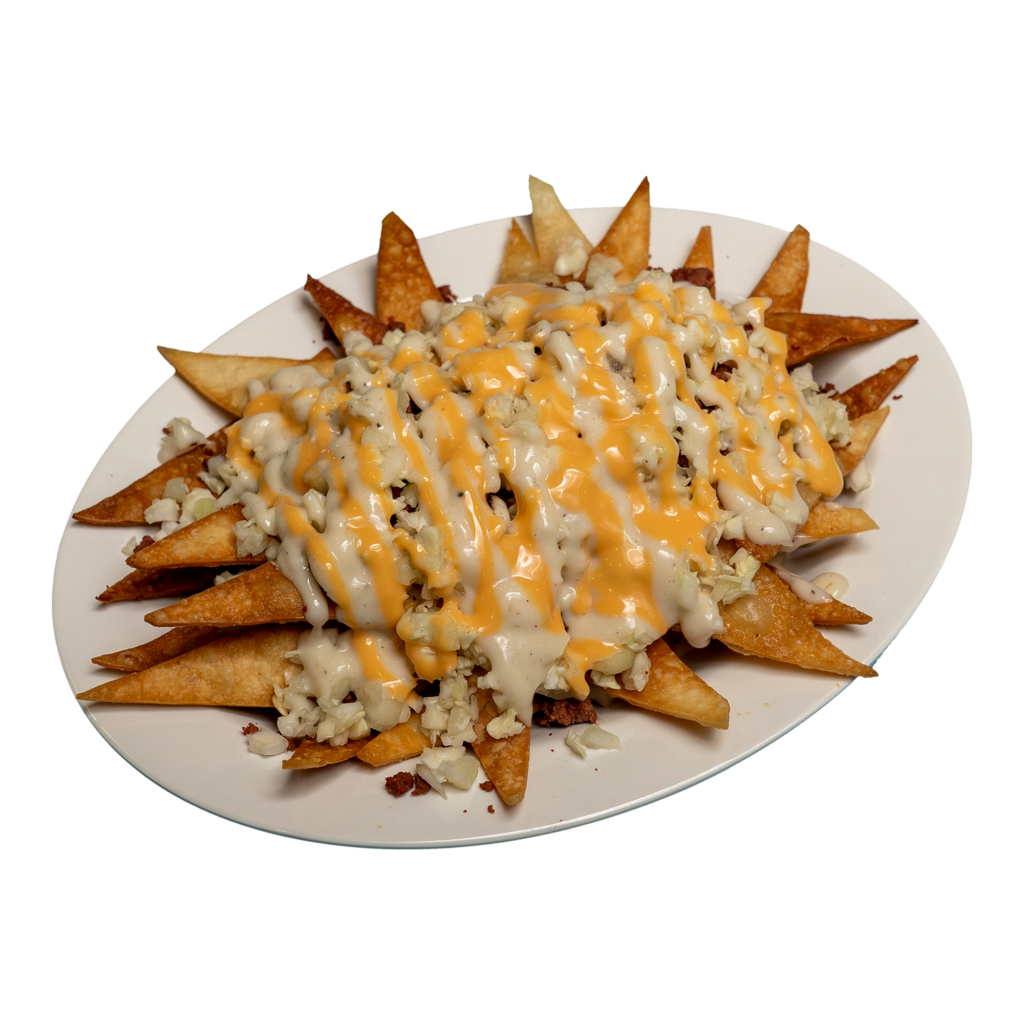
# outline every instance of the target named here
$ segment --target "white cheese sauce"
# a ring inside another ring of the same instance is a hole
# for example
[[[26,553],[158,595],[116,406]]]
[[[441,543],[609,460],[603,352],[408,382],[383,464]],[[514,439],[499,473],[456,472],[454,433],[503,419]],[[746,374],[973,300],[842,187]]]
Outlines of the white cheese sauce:
[[[381,346],[352,335],[330,381],[305,366],[277,372],[229,434],[228,458],[260,488],[250,505],[281,540],[276,564],[300,592],[313,630],[300,645],[302,695],[336,701],[341,679],[358,696],[370,729],[407,711],[416,678],[447,678],[479,668],[527,724],[535,691],[587,694],[587,671],[627,670],[638,652],[676,625],[693,646],[703,646],[723,627],[716,595],[749,592],[749,586],[716,550],[718,536],[792,548],[808,511],[795,486],[801,481],[830,498],[844,485],[830,447],[788,376],[784,338],[760,326],[765,300],[749,300],[730,310],[697,286],[675,286],[667,274],[645,271],[630,285],[567,290],[529,285],[501,285],[479,302],[426,308],[433,319],[428,332],[389,335]],[[315,712],[296,704],[294,729],[336,730],[331,739],[356,734],[352,709]],[[804,600],[828,601],[836,581],[810,583],[782,573]],[[333,616],[350,629],[347,634],[321,629]]]

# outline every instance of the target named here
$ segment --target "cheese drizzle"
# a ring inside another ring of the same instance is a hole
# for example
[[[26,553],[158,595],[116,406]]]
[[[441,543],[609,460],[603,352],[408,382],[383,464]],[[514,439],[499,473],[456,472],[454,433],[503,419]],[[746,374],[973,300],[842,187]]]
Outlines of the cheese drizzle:
[[[786,337],[762,326],[767,300],[751,299],[728,308],[699,286],[677,285],[663,272],[646,271],[624,286],[606,274],[592,289],[502,284],[471,303],[429,304],[430,332],[390,332],[378,346],[352,331],[330,382],[308,366],[280,371],[229,431],[228,459],[258,482],[258,497],[281,541],[276,564],[301,593],[312,627],[300,650],[306,677],[344,674],[362,677],[357,691],[372,729],[407,716],[417,678],[435,680],[473,665],[528,725],[534,692],[586,696],[588,671],[606,677],[629,668],[636,654],[676,624],[692,646],[703,647],[722,626],[719,605],[751,591],[757,564],[741,550],[729,561],[716,547],[721,537],[764,545],[789,544],[808,516],[797,482],[831,498],[844,484],[831,449],[786,371]],[[321,629],[333,618],[351,629],[340,636]]]

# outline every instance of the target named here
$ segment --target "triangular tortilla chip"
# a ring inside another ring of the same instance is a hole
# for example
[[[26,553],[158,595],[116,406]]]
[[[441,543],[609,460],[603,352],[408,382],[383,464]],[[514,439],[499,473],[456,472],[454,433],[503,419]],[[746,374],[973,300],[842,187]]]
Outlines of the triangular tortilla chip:
[[[358,752],[359,759],[373,766],[381,766],[398,762],[418,755],[431,746],[429,737],[422,732],[419,726],[420,716],[414,713],[407,722],[399,724],[377,735]]]
[[[149,599],[195,593],[204,590],[213,585],[213,580],[221,571],[219,567],[190,567],[170,569],[136,569],[97,596],[97,600],[104,603]]]
[[[755,559],[763,563],[769,562],[781,551],[782,545],[764,545],[753,542],[746,538],[738,541],[723,538],[719,540],[718,545],[719,551],[727,560],[742,547]]]
[[[672,271],[673,281],[689,283],[701,287],[707,287],[714,299],[715,293],[714,264],[712,230],[710,226],[702,226],[683,266]]]
[[[835,397],[846,406],[848,416],[851,420],[877,410],[918,360],[918,356],[913,356],[899,359],[895,364],[862,381]]]
[[[516,221],[513,218],[498,279],[500,284],[525,283],[552,284],[558,287],[561,283],[557,275],[545,270],[539,256]]]
[[[146,525],[144,511],[152,502],[162,497],[167,484],[172,479],[183,478],[189,489],[203,485],[197,474],[204,470],[206,462],[210,457],[224,453],[227,443],[226,432],[222,429],[211,435],[203,445],[198,445],[162,464],[124,489],[92,506],[73,514],[75,520],[94,525]]]
[[[305,609],[299,592],[274,563],[268,563],[186,599],[153,612],[145,617],[146,622],[158,626],[200,624],[220,626],[247,626],[278,622],[299,622],[305,619]]]
[[[544,269],[559,275],[563,280],[581,277],[593,247],[559,200],[552,186],[530,175],[529,184],[532,206],[532,222],[537,251]]]
[[[476,738],[472,746],[488,778],[494,785],[495,790],[506,805],[514,805],[522,800],[526,789],[529,763],[531,730],[528,725],[517,735],[502,739],[494,739],[486,732],[486,726],[499,712],[490,694],[482,690],[476,695],[480,706],[479,718],[475,726]]]
[[[810,511],[806,521],[799,531],[800,536],[819,540],[878,529],[877,525],[863,509],[830,502],[819,502]]]
[[[175,657],[215,640],[222,634],[217,627],[197,626],[185,626],[173,629],[142,645],[105,655],[94,657],[91,662],[102,667],[124,672],[138,672]]]
[[[357,755],[367,742],[368,738],[353,739],[341,746],[333,746],[328,743],[320,743],[310,738],[304,738],[290,758],[283,760],[282,769],[311,769],[346,761]]]
[[[622,265],[622,270],[616,274],[616,280],[622,283],[630,281],[649,265],[651,207],[649,181],[645,177],[590,255],[590,260],[597,254],[617,259]]]
[[[849,475],[863,459],[874,437],[889,414],[890,406],[883,406],[876,410],[850,421],[851,433],[851,442],[845,447],[833,447],[834,455],[845,477]]]
[[[799,223],[789,235],[765,274],[751,292],[751,296],[772,298],[771,311],[776,313],[785,312],[799,312],[801,308],[809,270],[808,250],[809,234]]]
[[[234,415],[240,417],[249,401],[248,382],[257,379],[266,387],[273,373],[280,369],[302,365],[311,365],[330,380],[334,377],[333,367],[337,357],[332,354],[307,360],[299,360],[270,357],[219,355],[204,352],[194,353],[157,346],[160,353],[174,368],[178,375],[203,396]]]
[[[877,676],[873,669],[848,657],[818,632],[802,602],[793,592],[770,568],[763,566],[754,577],[756,594],[743,596],[721,610],[725,630],[714,637],[739,654],[761,657],[813,670],[853,676]]]
[[[421,304],[427,300],[444,301],[441,293],[434,283],[423,259],[414,232],[392,211],[383,219],[378,254],[376,277],[376,317],[385,324],[400,323],[407,330],[422,330],[424,323],[421,312]]]
[[[855,344],[882,339],[915,325],[919,321],[911,319],[874,319],[793,312],[779,314],[773,309],[769,309],[764,321],[768,328],[786,334],[788,343],[787,366],[793,366],[823,352],[833,351]]]
[[[347,331],[359,330],[375,343],[379,343],[386,332],[386,325],[375,316],[357,307],[344,297],[308,274],[304,288],[312,297],[339,341]]]
[[[285,654],[296,649],[302,627],[280,627],[253,629],[229,635],[145,670],[126,675],[77,695],[78,699],[105,702],[180,705],[258,707],[273,707],[274,685],[282,686],[286,679],[300,670],[300,666],[290,661]]]
[[[818,604],[813,604],[802,602],[812,621],[816,626],[829,627],[857,624],[866,624],[872,622],[872,617],[838,600]]]
[[[625,689],[611,690],[609,694],[634,706],[695,722],[701,725],[727,730],[729,723],[730,707],[728,701],[690,670],[677,656],[662,638],[646,649],[651,662],[650,676],[642,691],[634,691]]]
[[[145,569],[197,566],[216,566],[260,564],[266,561],[265,554],[238,556],[234,526],[245,519],[240,502],[236,503],[183,527],[164,538],[140,550],[128,558],[128,566]]]

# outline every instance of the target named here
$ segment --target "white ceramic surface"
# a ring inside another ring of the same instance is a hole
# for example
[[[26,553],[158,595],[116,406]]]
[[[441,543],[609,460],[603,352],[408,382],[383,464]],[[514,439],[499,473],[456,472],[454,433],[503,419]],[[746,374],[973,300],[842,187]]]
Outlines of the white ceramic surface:
[[[732,716],[729,731],[707,730],[633,709],[611,708],[601,714],[622,741],[621,751],[593,751],[585,762],[564,746],[564,730],[534,730],[528,796],[511,809],[481,790],[393,800],[382,787],[384,773],[353,762],[320,771],[284,772],[276,759],[249,755],[239,728],[248,721],[273,722],[270,714],[227,709],[86,705],[82,711],[118,752],[153,781],[195,805],[247,825],[310,840],[357,845],[410,847],[456,845],[516,838],[581,824],[660,798],[708,777],[766,745],[812,714],[845,687],[849,681],[734,655],[714,646],[687,661],[731,702]],[[852,581],[846,600],[875,617],[867,627],[838,629],[829,634],[849,655],[873,664],[905,624],[935,577],[951,545],[966,499],[970,469],[970,423],[965,399],[951,360],[925,322],[908,331],[820,359],[814,376],[843,388],[908,354],[921,359],[899,388],[889,417],[866,460],[875,484],[859,496],[839,499],[863,506],[882,529],[802,549],[790,557],[789,568],[806,577],[830,568]],[[54,625],[60,657],[75,693],[116,675],[91,665],[91,656],[145,642],[156,634],[142,616],[163,602],[133,602],[101,606],[91,598],[126,572],[120,548],[138,528],[91,528],[69,520],[57,560],[53,596]],[[701,224],[713,225],[719,298],[746,296],[786,235],[778,229],[728,217],[684,211],[654,210],[652,226],[652,263],[669,269],[681,263]],[[186,415],[206,434],[223,424],[227,417],[173,376],[149,398],[115,438],[84,486],[74,508],[88,506],[152,469],[161,428],[173,415]],[[888,285],[843,256],[812,242],[805,311],[880,317],[917,317],[917,312]],[[323,347],[318,313],[301,289],[274,303],[219,338],[207,351],[306,357]],[[483,291],[495,280],[509,222],[502,220],[451,231],[420,241],[435,280],[463,296]],[[373,309],[373,256],[322,279],[361,306]],[[590,238],[599,238],[617,211],[597,208],[573,213]],[[882,706],[885,678],[857,682],[876,690]]]

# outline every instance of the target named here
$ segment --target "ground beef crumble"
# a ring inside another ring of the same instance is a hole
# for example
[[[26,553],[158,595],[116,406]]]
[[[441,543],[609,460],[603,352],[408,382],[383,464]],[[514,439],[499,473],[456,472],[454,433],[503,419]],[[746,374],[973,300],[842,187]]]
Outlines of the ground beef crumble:
[[[259,727],[254,722],[249,722],[246,726],[242,727],[241,731],[243,735],[248,736],[252,735],[260,731]]]
[[[711,288],[714,284],[714,274],[712,270],[703,267],[693,268],[680,267],[671,272],[672,280],[677,283],[684,282],[700,287]]]
[[[448,284],[438,286],[438,289],[444,302],[449,303],[453,303],[457,302],[457,297]]]
[[[430,785],[417,774],[406,772],[399,772],[395,775],[385,779],[385,787],[389,794],[397,798],[412,790],[412,796],[422,795],[431,789]]]
[[[403,795],[414,787],[416,776],[408,772],[400,772],[395,775],[385,779],[385,787],[389,794],[395,797],[399,797]]]
[[[558,726],[562,727],[584,723],[593,723],[597,721],[597,715],[590,697],[582,701],[571,698],[556,700],[537,695],[534,699],[533,724],[540,727]]]
[[[495,789],[493,781],[488,780],[484,782],[479,784],[479,788],[487,792],[491,792]]]

